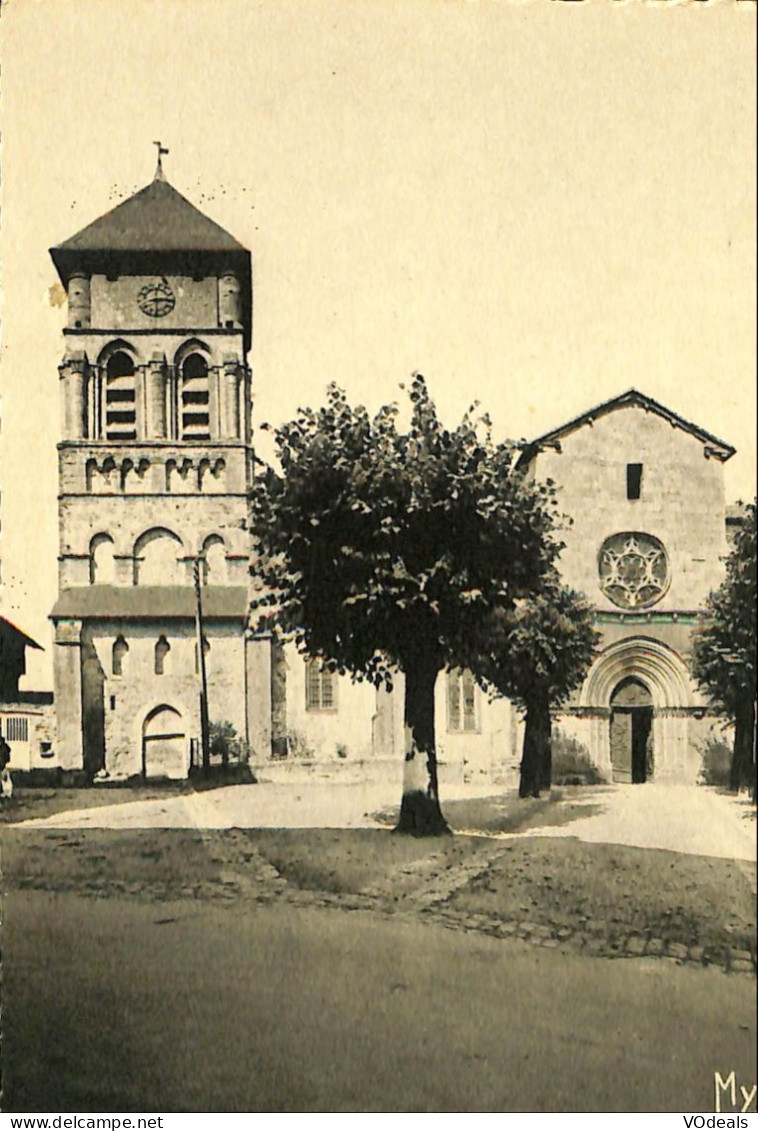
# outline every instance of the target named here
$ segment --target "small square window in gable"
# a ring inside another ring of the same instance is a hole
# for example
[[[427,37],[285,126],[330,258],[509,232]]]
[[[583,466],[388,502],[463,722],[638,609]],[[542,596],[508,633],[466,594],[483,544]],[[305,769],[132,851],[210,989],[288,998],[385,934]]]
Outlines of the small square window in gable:
[[[643,465],[640,463],[630,463],[626,465],[626,487],[628,500],[640,500],[641,494]]]

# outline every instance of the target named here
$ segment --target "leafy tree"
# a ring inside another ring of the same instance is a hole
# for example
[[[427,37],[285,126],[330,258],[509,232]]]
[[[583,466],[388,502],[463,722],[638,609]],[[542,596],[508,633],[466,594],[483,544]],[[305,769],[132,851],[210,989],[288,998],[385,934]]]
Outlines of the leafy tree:
[[[301,410],[297,418],[275,431],[281,474],[267,466],[255,483],[250,522],[260,550],[254,611],[259,621],[268,616],[310,656],[319,657],[337,671],[391,685],[393,669],[405,676],[404,712],[406,740],[403,793],[398,830],[426,836],[449,831],[440,810],[434,729],[434,691],[438,673],[449,666],[467,666],[494,607],[507,608],[536,591],[561,548],[552,533],[554,505],[551,485],[530,483],[514,471],[518,450],[513,443],[493,444],[486,418],[475,420],[469,412],[454,431],[442,427],[422,376],[415,375],[410,389],[411,419],[407,432],[398,429],[396,405],[385,406],[372,418],[363,406],[352,407],[341,390],[332,384],[324,408]]]
[[[550,789],[552,775],[551,714],[583,680],[594,658],[600,637],[593,626],[594,612],[584,596],[562,584],[554,570],[541,592],[507,610],[496,610],[493,615],[487,650],[479,657],[475,671],[500,693],[509,697],[524,712],[525,722],[519,791],[520,797],[539,796],[540,789]]]
[[[213,721],[209,724],[209,739],[210,753],[215,756],[221,756],[224,766],[228,763],[230,756],[236,753],[239,748],[239,739],[234,724],[227,720]]]
[[[746,508],[745,520],[726,563],[726,576],[721,586],[709,595],[693,644],[692,669],[695,680],[719,712],[734,725],[734,743],[730,771],[730,788],[735,791],[755,780],[756,658],[756,502]]]

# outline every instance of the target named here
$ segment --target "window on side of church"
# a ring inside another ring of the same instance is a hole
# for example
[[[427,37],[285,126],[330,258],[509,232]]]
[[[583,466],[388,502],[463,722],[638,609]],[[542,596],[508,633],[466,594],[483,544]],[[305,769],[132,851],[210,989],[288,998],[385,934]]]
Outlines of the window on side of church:
[[[108,360],[106,370],[106,393],[105,397],[106,421],[106,439],[122,442],[136,440],[136,397],[134,361],[125,351],[119,350]]]
[[[477,692],[476,683],[472,674],[468,671],[453,670],[447,673],[448,732],[474,732],[478,731]]]
[[[129,650],[129,646],[124,637],[120,634],[114,642],[112,649],[112,675],[121,677],[124,673],[124,666],[127,654]]]
[[[627,499],[632,500],[637,500],[641,498],[641,490],[643,465],[640,463],[631,463],[627,465],[626,473],[627,487]]]
[[[154,662],[154,670],[156,675],[161,675],[165,674],[168,655],[170,651],[170,645],[166,639],[162,634],[155,645]]]
[[[113,540],[109,534],[99,534],[92,539],[90,547],[90,554],[89,571],[91,584],[114,585],[116,580],[115,549]]]
[[[308,661],[306,671],[306,709],[310,711],[333,711],[337,710],[336,687],[336,678],[335,673],[325,669],[321,660],[313,659]]]
[[[199,442],[210,440],[209,394],[208,364],[200,353],[192,353],[182,363],[181,404],[181,439]]]

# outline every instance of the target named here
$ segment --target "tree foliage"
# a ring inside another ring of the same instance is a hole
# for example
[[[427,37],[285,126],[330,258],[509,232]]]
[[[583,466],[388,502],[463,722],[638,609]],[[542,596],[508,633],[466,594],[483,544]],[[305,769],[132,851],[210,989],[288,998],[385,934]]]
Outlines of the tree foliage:
[[[274,616],[280,630],[296,640],[301,650],[359,678],[391,682],[393,668],[402,670],[406,680],[406,725],[414,739],[405,763],[422,754],[426,759],[433,805],[437,806],[433,722],[433,688],[437,674],[447,666],[470,666],[495,608],[507,609],[538,590],[561,548],[553,530],[555,506],[551,484],[530,483],[514,470],[519,449],[511,442],[493,444],[486,418],[475,419],[473,407],[454,430],[441,424],[423,378],[416,374],[410,387],[411,417],[407,431],[398,427],[398,406],[388,404],[372,416],[362,406],[352,407],[339,387],[330,385],[326,404],[318,410],[306,409],[275,432],[280,471],[266,466],[256,482],[252,502],[252,530],[260,550],[254,611],[258,617]]]
[[[545,695],[553,709],[562,704],[583,680],[595,655],[600,635],[594,627],[594,610],[584,595],[562,584],[557,574],[553,573],[540,593],[502,613],[498,611],[487,658],[491,683],[523,710],[536,695]]]
[[[508,609],[494,611],[486,650],[477,661],[478,673],[501,694],[511,699],[524,713],[526,722],[521,767],[520,796],[536,795],[551,784],[551,713],[562,704],[583,680],[595,656],[600,637],[594,626],[594,610],[583,594],[563,585],[556,571],[551,571],[540,592]]]
[[[269,466],[257,480],[253,496],[253,534],[263,553],[255,572],[262,582],[254,604],[258,610],[275,609],[278,625],[295,637],[306,653],[334,662],[341,671],[378,679],[388,678],[387,659],[405,669],[420,656],[431,658],[439,670],[470,648],[468,638],[485,622],[492,606],[507,605],[535,590],[560,548],[552,533],[554,504],[549,486],[529,484],[513,473],[516,445],[492,443],[469,414],[453,432],[442,427],[422,377],[416,376],[411,387],[412,419],[408,432],[398,431],[396,405],[385,406],[372,418],[362,406],[350,407],[344,393],[332,384],[325,408],[305,411],[275,432],[282,475]]]
[[[693,642],[692,669],[695,680],[717,710],[735,726],[735,739],[730,780],[733,789],[749,783],[754,774],[754,745],[756,685],[756,501],[746,507],[745,519],[726,563],[726,576],[720,587],[709,595]]]
[[[211,756],[220,756],[225,764],[234,756],[239,754],[240,741],[234,724],[227,720],[211,721],[209,725],[209,743]]]

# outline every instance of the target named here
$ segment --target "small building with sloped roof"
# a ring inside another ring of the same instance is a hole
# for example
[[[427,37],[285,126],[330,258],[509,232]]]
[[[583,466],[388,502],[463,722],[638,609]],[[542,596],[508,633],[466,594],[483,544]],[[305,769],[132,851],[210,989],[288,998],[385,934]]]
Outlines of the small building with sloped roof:
[[[0,614],[0,732],[11,747],[9,769],[12,773],[47,768],[54,760],[54,722],[51,693],[46,692],[24,691],[19,689],[19,683],[26,670],[25,654],[27,647],[42,651],[42,646],[8,619]]]
[[[41,646],[34,640],[4,616],[0,615],[0,704],[17,701],[19,693],[19,682],[26,670],[25,654],[27,647],[41,651]]]

